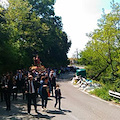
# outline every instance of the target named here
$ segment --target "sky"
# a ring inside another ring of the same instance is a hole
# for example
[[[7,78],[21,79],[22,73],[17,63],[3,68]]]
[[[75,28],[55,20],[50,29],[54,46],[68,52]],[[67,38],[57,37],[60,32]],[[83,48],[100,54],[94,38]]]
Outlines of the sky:
[[[72,41],[72,44],[70,49],[68,53],[68,56],[70,59],[78,48],[78,51],[84,50],[86,43],[90,40],[86,35],[86,33],[89,33],[93,31],[97,28],[97,20],[101,18],[102,10],[103,7],[105,9],[105,13],[107,13],[111,10],[110,6],[110,2],[112,2],[112,0],[56,0],[55,7],[54,5],[55,10],[55,14],[62,17],[63,29],[67,34],[69,39]],[[120,0],[113,0],[116,2],[120,3]]]
[[[7,0],[0,0],[0,5],[4,5],[6,8],[6,4],[8,4]]]

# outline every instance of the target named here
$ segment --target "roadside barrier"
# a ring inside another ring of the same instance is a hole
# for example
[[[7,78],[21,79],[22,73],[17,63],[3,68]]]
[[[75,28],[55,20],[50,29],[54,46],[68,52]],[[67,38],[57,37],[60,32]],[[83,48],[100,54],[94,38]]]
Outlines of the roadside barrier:
[[[113,90],[109,90],[109,95],[114,97],[120,99],[120,93],[112,91]]]

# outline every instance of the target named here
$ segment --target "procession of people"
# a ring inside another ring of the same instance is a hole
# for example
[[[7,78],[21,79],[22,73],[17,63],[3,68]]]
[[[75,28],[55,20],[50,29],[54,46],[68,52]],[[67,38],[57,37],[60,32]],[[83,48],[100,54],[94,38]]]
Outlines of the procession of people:
[[[22,93],[22,98],[23,100],[27,100],[27,111],[29,115],[31,111],[31,107],[32,103],[33,103],[36,114],[37,112],[37,98],[39,97],[41,98],[42,110],[43,111],[47,111],[48,98],[51,96],[54,96],[56,100],[56,103],[53,103],[53,106],[56,107],[58,100],[59,102],[59,109],[61,110],[60,102],[61,98],[61,92],[57,83],[56,85],[56,71],[53,69],[47,68],[41,69],[40,70],[41,64],[40,58],[39,60],[38,56],[35,58],[33,58],[34,62],[34,65],[37,66],[36,68],[35,67],[31,68],[31,66],[29,70],[18,70],[15,72],[10,72],[2,75],[2,76],[0,79],[0,98],[1,102],[5,101],[6,105],[6,110],[9,111],[13,108],[11,108],[12,100],[18,100],[18,94],[21,93]]]

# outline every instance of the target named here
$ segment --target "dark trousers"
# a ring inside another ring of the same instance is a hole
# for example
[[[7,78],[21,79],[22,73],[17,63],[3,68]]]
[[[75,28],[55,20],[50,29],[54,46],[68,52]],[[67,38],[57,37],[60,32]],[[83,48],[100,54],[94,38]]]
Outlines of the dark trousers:
[[[46,107],[45,108],[47,107],[47,104],[48,98],[43,98],[42,96],[42,108]]]
[[[22,89],[23,98],[24,99],[22,100],[27,99],[27,95],[25,93],[25,89]]]
[[[56,89],[56,86],[52,84],[51,83],[51,88],[52,96],[54,96],[53,89]]]
[[[36,94],[34,93],[30,94],[29,92],[27,96],[28,104],[27,102],[28,113],[30,113],[31,109],[31,101],[33,101],[33,104],[36,112],[37,112],[37,108],[36,99]]]
[[[0,95],[1,93],[1,101],[5,100],[4,99],[4,93],[2,89]]]
[[[22,93],[22,85],[21,80],[19,80],[17,86],[19,94],[20,93]]]
[[[6,110],[10,110],[11,108],[11,104],[10,99],[11,93],[6,92],[4,93],[4,97],[6,104],[6,108],[7,106]]]
[[[23,94],[23,101],[25,99],[26,101],[27,97],[27,94],[26,96],[25,92],[21,93]]]
[[[55,108],[58,102],[59,102],[59,109],[61,109],[61,98],[59,97],[58,99],[56,96],[56,101],[55,106]]]

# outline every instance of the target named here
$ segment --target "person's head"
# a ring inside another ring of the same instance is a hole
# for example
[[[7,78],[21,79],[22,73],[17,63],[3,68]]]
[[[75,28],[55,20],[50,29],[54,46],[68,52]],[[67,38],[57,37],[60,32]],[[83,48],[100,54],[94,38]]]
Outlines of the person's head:
[[[48,76],[48,73],[45,73],[45,76]]]
[[[6,76],[7,80],[12,80],[12,76],[9,74]]]
[[[60,87],[59,86],[59,84],[56,84],[56,88]]]
[[[53,77],[53,73],[51,73],[51,77]]]
[[[52,68],[51,73],[54,73],[54,70]]]
[[[41,76],[41,80],[44,81],[45,80],[45,76]]]
[[[33,60],[35,60],[35,57],[33,57]]]
[[[28,77],[31,82],[33,80],[33,76],[31,75],[28,76]]]

